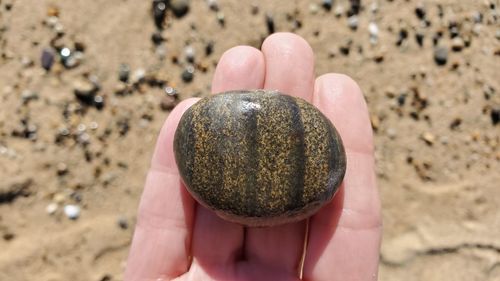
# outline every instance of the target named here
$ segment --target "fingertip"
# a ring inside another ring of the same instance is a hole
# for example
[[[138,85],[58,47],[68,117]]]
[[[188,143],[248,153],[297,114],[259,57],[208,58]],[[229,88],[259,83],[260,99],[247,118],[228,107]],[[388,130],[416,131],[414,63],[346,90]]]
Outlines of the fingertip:
[[[306,40],[296,34],[288,33],[274,33],[264,40],[262,47],[262,51],[264,54],[266,66],[266,75],[264,85],[265,89],[278,90],[289,95],[298,97],[311,102],[314,83],[314,54],[312,49]]]
[[[297,56],[296,52],[299,51],[301,56],[303,56],[305,60],[309,60],[314,61],[314,53],[312,48],[306,40],[300,36],[293,33],[285,32],[279,32],[272,34],[265,39],[262,45],[262,49],[265,53],[267,51],[266,55],[274,55],[275,53],[278,55],[286,55]],[[276,48],[277,45],[281,48]]]
[[[170,113],[164,123],[161,129],[156,145],[153,155],[151,165],[154,167],[160,167],[165,170],[170,170],[177,173],[177,167],[173,151],[173,142],[176,128],[182,116],[186,110],[199,100],[199,98],[189,98],[180,102]]]
[[[257,86],[262,87],[265,75],[265,64],[263,55],[261,51],[255,48],[248,46],[238,46],[230,49],[225,52],[220,59],[215,72],[212,84],[212,93],[216,93],[233,90],[253,89]]]

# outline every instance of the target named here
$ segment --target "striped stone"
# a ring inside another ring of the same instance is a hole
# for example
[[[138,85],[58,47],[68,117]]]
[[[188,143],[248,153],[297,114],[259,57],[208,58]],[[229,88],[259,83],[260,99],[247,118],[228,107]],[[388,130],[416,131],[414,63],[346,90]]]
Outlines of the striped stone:
[[[188,190],[199,203],[213,210],[224,219],[250,226],[264,226],[281,224],[303,219],[313,214],[322,206],[330,201],[336,192],[344,176],[346,167],[346,157],[341,138],[332,124],[319,110],[302,99],[285,95],[276,91],[255,90],[226,92],[202,99],[186,111],[182,117],[175,134],[174,141],[175,158],[182,178]]]

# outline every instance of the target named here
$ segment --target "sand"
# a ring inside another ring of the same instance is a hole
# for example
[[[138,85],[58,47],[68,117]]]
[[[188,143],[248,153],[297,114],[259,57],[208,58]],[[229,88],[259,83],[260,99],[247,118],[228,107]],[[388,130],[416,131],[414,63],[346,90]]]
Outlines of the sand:
[[[500,48],[499,1],[453,0],[415,1],[364,1],[355,32],[348,25],[348,1],[337,1],[330,12],[323,9],[320,1],[218,1],[225,20],[223,27],[205,1],[192,1],[189,12],[182,18],[167,17],[163,34],[165,42],[157,48],[150,39],[156,28],[152,19],[150,1],[115,0],[69,1],[0,0],[0,280],[96,280],[121,280],[135,221],[136,210],[157,134],[169,111],[159,107],[166,94],[156,84],[163,83],[178,90],[178,99],[207,95],[217,60],[226,49],[239,44],[259,46],[268,33],[265,21],[266,12],[273,16],[276,31],[293,31],[307,39],[316,53],[316,73],[344,72],[358,81],[367,98],[375,134],[378,183],[382,199],[384,227],[379,280],[500,280],[500,149],[500,125],[493,123],[500,106]],[[84,50],[65,67],[57,61],[48,72],[43,69],[40,60],[41,52],[52,45]],[[183,82],[181,75],[185,68],[184,48],[188,44],[194,48],[197,66],[192,83]],[[145,70],[147,82],[138,82],[132,87],[118,80],[119,64],[127,64],[131,70],[130,84]],[[433,35],[440,32],[442,36],[438,43],[447,56],[445,65],[438,65],[434,59]],[[104,98],[104,106],[75,97],[75,87]],[[78,220],[68,220],[62,207],[71,203],[82,208]],[[377,43],[370,42],[369,25],[373,21],[378,25]],[[414,11],[421,3],[426,17],[420,20]],[[214,52],[206,56],[205,49],[212,40]],[[171,98],[163,101],[165,109],[177,101]],[[423,35],[423,46],[418,46],[416,33]],[[61,38],[54,40],[57,32],[65,32]],[[338,18],[339,5],[345,9]]]

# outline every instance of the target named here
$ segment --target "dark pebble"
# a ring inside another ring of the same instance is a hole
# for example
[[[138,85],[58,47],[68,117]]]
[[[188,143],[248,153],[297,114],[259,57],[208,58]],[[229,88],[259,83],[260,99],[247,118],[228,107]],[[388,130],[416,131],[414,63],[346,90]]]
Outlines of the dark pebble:
[[[398,104],[399,106],[403,106],[405,103],[407,95],[405,94],[400,94],[397,99]]]
[[[207,56],[209,56],[213,53],[214,49],[214,41],[210,41],[206,43],[205,48],[205,55]]]
[[[167,0],[153,0],[152,6],[153,5],[152,9],[154,21],[155,24],[158,29],[163,29],[163,24],[166,16]]]
[[[111,275],[107,274],[106,274],[100,278],[99,281],[112,281],[113,277]]]
[[[176,17],[182,17],[188,13],[189,9],[189,0],[170,0],[169,2],[169,6],[173,13]]]
[[[118,226],[122,229],[124,230],[128,229],[129,224],[128,223],[127,219],[124,217],[120,217],[117,222]]]
[[[121,64],[119,67],[119,71],[118,76],[119,80],[126,83],[127,82],[128,82],[130,74],[130,67],[126,64]]]
[[[333,4],[333,0],[323,0],[322,5],[322,6],[325,10],[330,11],[332,8]]]
[[[436,63],[436,64],[441,66],[446,64],[447,63],[448,55],[448,50],[444,47],[436,47],[434,51],[434,60]]]
[[[104,108],[105,104],[104,97],[100,95],[96,95],[94,98],[94,100],[93,105],[94,105],[96,109],[101,110]]]
[[[54,61],[54,57],[55,57],[53,49],[47,48],[42,51],[41,60],[41,65],[45,70],[49,71],[53,65]]]
[[[119,133],[121,136],[125,136],[127,134],[130,129],[130,120],[127,118],[121,118],[116,122],[118,129]]]
[[[425,19],[426,13],[425,9],[424,8],[424,7],[420,5],[415,8],[415,13],[417,17],[421,20]]]
[[[360,12],[361,6],[361,0],[350,0],[350,8],[348,12],[348,17],[355,15],[356,15]]]
[[[401,46],[403,42],[408,36],[408,31],[405,29],[401,29],[398,34],[398,39],[396,43],[397,46]]]
[[[84,52],[86,48],[86,46],[83,42],[79,41],[76,41],[74,44],[75,50],[80,52]]]
[[[275,33],[275,25],[274,20],[271,14],[267,13],[265,17],[266,25],[268,31],[268,35],[269,34]]]
[[[191,82],[193,80],[194,76],[194,67],[192,66],[188,66],[182,73],[181,77],[184,82],[187,83]]]
[[[500,108],[495,108],[497,109],[492,109],[490,115],[492,122],[492,123],[494,126],[500,123]]]
[[[423,47],[424,35],[423,33],[419,32],[418,31],[415,35],[415,39],[417,43],[420,47]]]
[[[154,45],[158,46],[164,42],[164,39],[161,31],[160,30],[157,30],[151,35],[151,39]]]
[[[462,119],[460,118],[455,118],[450,124],[450,129],[453,130],[457,130],[459,128],[462,123]]]
[[[160,107],[163,111],[169,111],[173,109],[176,105],[177,103],[177,99],[173,96],[165,95],[167,96],[163,96],[161,100]]]
[[[349,55],[351,46],[352,46],[353,42],[351,39],[347,39],[340,47],[339,45],[339,50],[342,54],[346,56]]]
[[[3,238],[5,241],[9,241],[15,238],[15,235],[12,233],[8,232],[3,234]]]

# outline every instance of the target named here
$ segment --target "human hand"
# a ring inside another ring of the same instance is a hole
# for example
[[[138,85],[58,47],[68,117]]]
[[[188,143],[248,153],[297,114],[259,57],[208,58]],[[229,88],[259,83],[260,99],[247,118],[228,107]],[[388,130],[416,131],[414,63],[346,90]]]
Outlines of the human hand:
[[[128,260],[125,276],[126,281],[166,280],[299,280],[299,272],[303,272],[303,280],[376,280],[381,234],[380,204],[374,171],[373,142],[372,132],[365,102],[361,90],[353,80],[342,74],[326,74],[314,79],[314,57],[311,47],[299,36],[287,33],[277,33],[268,37],[263,44],[262,51],[249,47],[241,46],[230,49],[221,57],[214,76],[212,86],[212,93],[243,89],[275,89],[293,96],[298,96],[312,103],[332,121],[343,139],[347,157],[347,171],[343,182],[334,199],[309,220],[307,248],[302,266],[306,221],[265,228],[248,228],[222,220],[211,211],[197,204],[187,192],[181,181],[174,158],[173,149],[173,138],[178,122],[184,111],[198,100],[193,98],[181,102],[169,115],[160,133],[139,207],[137,223]]]

